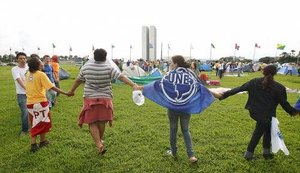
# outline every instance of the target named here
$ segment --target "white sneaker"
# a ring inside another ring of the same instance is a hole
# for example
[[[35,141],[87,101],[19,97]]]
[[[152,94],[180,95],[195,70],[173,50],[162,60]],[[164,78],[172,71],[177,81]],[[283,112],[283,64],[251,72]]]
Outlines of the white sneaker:
[[[166,153],[166,155],[170,156],[174,158],[175,158],[177,157],[172,154],[172,150],[167,150]]]

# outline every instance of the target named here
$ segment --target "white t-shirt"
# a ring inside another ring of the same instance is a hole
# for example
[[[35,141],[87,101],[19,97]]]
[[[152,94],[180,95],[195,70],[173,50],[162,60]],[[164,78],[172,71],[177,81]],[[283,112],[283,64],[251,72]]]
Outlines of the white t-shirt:
[[[19,77],[24,84],[25,86],[26,82],[25,74],[28,70],[28,68],[27,63],[24,68],[21,68],[17,66],[13,67],[11,71],[12,71],[12,75],[15,83],[16,89],[16,93],[19,94],[26,94],[26,90],[17,82],[17,80]]]

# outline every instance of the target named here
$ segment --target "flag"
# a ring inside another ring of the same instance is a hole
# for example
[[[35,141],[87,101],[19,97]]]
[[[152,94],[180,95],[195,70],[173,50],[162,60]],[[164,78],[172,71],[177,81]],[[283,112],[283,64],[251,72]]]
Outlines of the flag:
[[[211,47],[215,49],[215,47],[213,43],[211,43]]]
[[[37,47],[38,52],[40,49],[40,47]]]
[[[278,42],[277,47],[277,49],[282,50],[284,50],[285,46],[284,44],[279,44]]]
[[[169,43],[168,45],[168,50],[171,50]]]
[[[52,47],[55,48],[56,48],[55,44],[53,43],[52,42]]]
[[[8,49],[11,51],[12,49],[13,48]]]
[[[150,48],[154,48],[152,44],[150,42],[148,46]]]
[[[115,48],[115,46],[113,45],[111,45],[111,48]]]
[[[94,45],[92,45],[92,51],[96,50],[95,49]]]
[[[235,44],[235,49],[238,50],[239,50],[240,46],[236,43]]]
[[[70,45],[69,51],[72,51],[72,47]]]
[[[261,46],[259,46],[256,42],[255,44],[255,48],[261,48]]]
[[[22,48],[23,51],[26,51],[24,50],[26,49]]]
[[[214,100],[214,97],[206,87],[204,87],[194,74],[188,69],[181,67],[179,67],[169,72],[161,79],[150,83],[144,86],[143,92],[144,96],[156,103],[162,106],[175,111],[193,114],[199,113],[209,106]]]
[[[130,49],[132,49],[132,45],[130,45]]]

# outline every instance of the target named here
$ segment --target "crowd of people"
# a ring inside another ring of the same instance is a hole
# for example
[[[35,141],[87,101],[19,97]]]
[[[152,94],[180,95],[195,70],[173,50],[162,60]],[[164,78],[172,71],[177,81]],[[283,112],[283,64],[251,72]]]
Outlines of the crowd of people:
[[[119,79],[134,90],[143,90],[144,86],[137,85],[106,61],[107,52],[103,49],[96,49],[94,52],[94,61],[87,63],[82,67],[70,90],[67,92],[59,88],[59,70],[58,57],[45,55],[42,62],[38,55],[32,54],[27,62],[27,54],[20,52],[16,55],[18,66],[12,68],[12,73],[16,88],[17,99],[21,114],[21,120],[22,124],[21,133],[23,135],[30,132],[31,140],[31,146],[30,151],[35,152],[40,148],[47,146],[49,142],[46,137],[52,126],[50,112],[50,108],[56,104],[56,98],[59,93],[68,96],[74,96],[79,85],[83,84],[83,103],[78,122],[80,127],[84,124],[88,124],[89,130],[92,138],[96,146],[99,155],[103,155],[106,151],[104,144],[104,135],[107,122],[111,127],[113,123],[112,80]],[[254,151],[261,137],[263,136],[263,156],[267,159],[273,158],[270,148],[270,134],[271,118],[276,116],[276,109],[279,103],[287,113],[293,116],[298,115],[300,111],[292,107],[287,100],[287,96],[285,87],[274,80],[277,70],[276,66],[270,65],[262,69],[263,77],[250,80],[241,86],[228,91],[224,93],[216,93],[211,91],[211,95],[222,100],[241,91],[248,91],[249,97],[245,108],[249,110],[250,115],[256,122],[256,126],[244,156],[248,160],[252,160]],[[187,112],[175,110],[168,108],[167,111],[170,127],[170,149],[166,152],[173,157],[177,159],[177,138],[178,122],[179,120],[186,148],[187,155],[190,162],[194,164],[198,160],[192,148],[192,138],[190,132],[189,126],[191,114]],[[184,68],[191,72],[192,76],[192,80],[198,81],[199,72],[196,63],[187,63],[183,56],[177,55],[172,57],[170,64],[165,66],[163,62],[157,61],[155,67],[168,67],[174,74],[181,73],[175,69]],[[222,71],[226,69],[223,61],[220,65],[216,65],[217,72],[216,75],[222,76]],[[145,69],[149,71],[150,65],[141,64]],[[37,145],[37,136],[40,136],[40,140],[39,145]],[[239,61],[237,67],[243,66]]]

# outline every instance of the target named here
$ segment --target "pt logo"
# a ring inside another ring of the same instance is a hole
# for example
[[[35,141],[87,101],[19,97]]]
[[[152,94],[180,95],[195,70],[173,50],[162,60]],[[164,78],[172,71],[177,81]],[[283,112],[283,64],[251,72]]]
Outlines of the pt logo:
[[[175,105],[183,105],[190,101],[197,91],[197,80],[194,76],[193,73],[185,68],[179,67],[169,72],[166,76],[162,78],[160,82],[160,86],[162,90],[162,92],[169,102]]]

